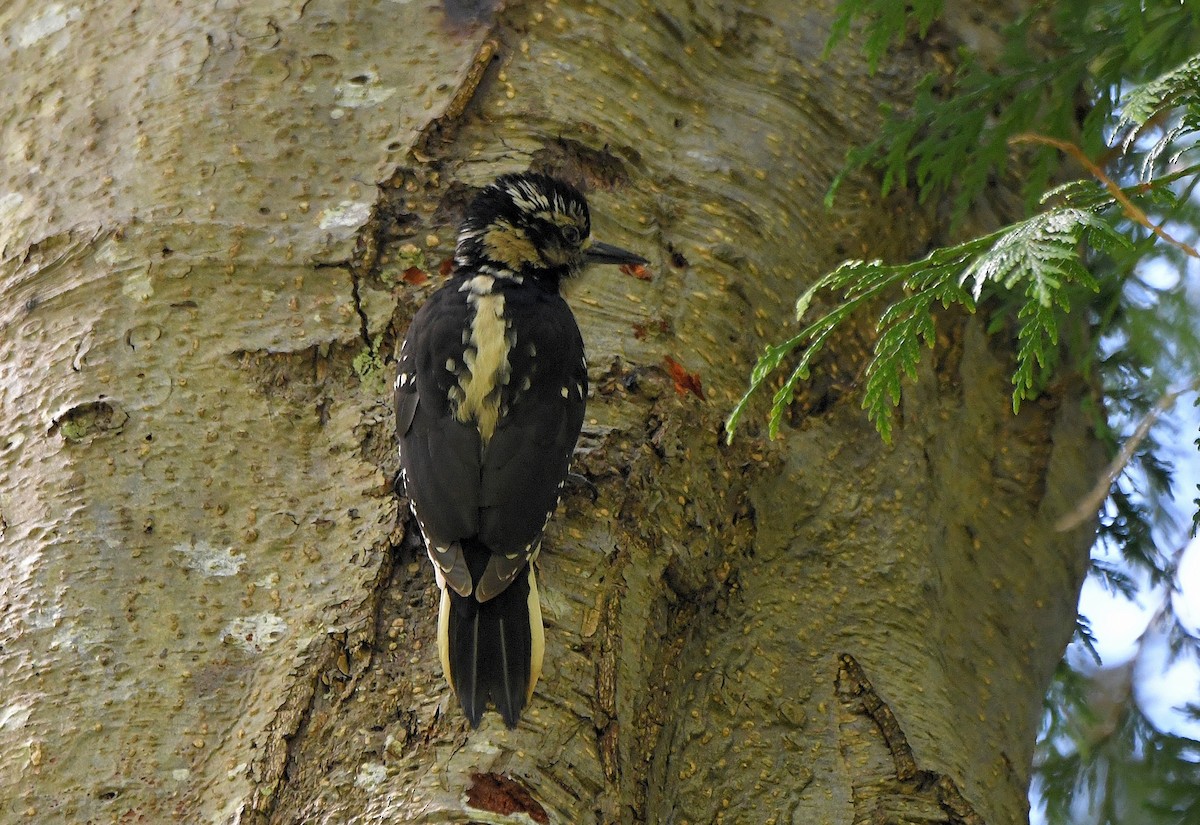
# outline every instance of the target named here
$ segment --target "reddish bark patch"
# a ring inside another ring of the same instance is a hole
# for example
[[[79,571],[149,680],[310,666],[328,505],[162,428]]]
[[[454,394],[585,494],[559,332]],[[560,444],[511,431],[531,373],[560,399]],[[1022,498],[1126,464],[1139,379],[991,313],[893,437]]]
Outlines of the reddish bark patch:
[[[471,776],[472,784],[467,792],[467,803],[475,808],[504,815],[523,813],[542,825],[549,825],[549,817],[545,810],[534,798],[524,785],[506,774],[484,773],[473,773]]]
[[[702,387],[701,381],[697,373],[688,371],[670,356],[664,356],[664,363],[674,383],[675,390],[680,396],[690,392],[702,400],[706,400]]]
[[[428,274],[418,267],[410,267],[403,272],[401,278],[407,283],[413,285],[424,285],[429,279]]]
[[[632,327],[635,339],[640,341],[645,340],[652,334],[657,334],[664,335],[669,333],[671,327],[670,322],[665,319],[660,318],[650,320],[644,323],[640,322],[633,322]]]
[[[643,264],[624,264],[619,267],[620,271],[625,275],[636,278],[639,280],[648,281],[652,280],[652,276],[648,269]]]

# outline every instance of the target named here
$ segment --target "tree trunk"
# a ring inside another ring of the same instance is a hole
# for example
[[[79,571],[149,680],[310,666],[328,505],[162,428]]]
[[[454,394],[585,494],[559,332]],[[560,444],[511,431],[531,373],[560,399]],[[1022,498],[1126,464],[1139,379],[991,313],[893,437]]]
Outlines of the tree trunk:
[[[820,201],[846,150],[877,131],[881,101],[903,102],[930,56],[906,50],[872,76],[854,43],[821,60],[832,8],[769,0],[732,11],[717,3],[521,5],[283,0],[245,4],[10,1],[0,13],[6,101],[0,181],[0,541],[0,822],[499,822],[522,810],[538,822],[712,823],[1015,822],[1022,820],[1042,694],[1071,631],[1090,535],[1050,528],[1088,486],[1098,457],[1081,408],[1082,382],[1065,380],[1014,418],[1009,408],[1010,341],[955,319],[904,400],[893,447],[883,445],[859,409],[856,384],[870,330],[844,335],[823,362],[780,441],[766,442],[753,421],[725,448],[720,428],[763,344],[785,336],[795,296],[842,257],[911,258],[943,237],[932,212],[860,184],[827,212]],[[651,281],[597,268],[568,294],[585,334],[594,389],[575,466],[593,485],[570,492],[548,530],[539,573],[547,632],[546,672],[518,730],[508,732],[494,715],[470,732],[443,679],[435,650],[436,586],[403,502],[390,489],[397,466],[389,393],[393,345],[448,258],[469,188],[531,165],[587,187],[596,236],[652,257]]]

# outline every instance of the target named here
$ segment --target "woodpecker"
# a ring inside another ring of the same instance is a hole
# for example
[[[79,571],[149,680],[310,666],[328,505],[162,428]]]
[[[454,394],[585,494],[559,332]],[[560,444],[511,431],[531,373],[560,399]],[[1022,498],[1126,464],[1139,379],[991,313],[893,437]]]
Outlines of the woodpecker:
[[[534,566],[545,525],[556,508],[584,416],[588,384],[582,337],[573,314],[560,294],[560,284],[590,264],[645,264],[646,259],[616,246],[590,241],[590,214],[583,195],[571,185],[540,173],[505,174],[483,189],[470,205],[459,232],[451,277],[415,314],[400,350],[395,397],[401,468],[412,511],[421,530],[441,593],[437,643],[443,669],[472,727],[476,727],[490,703],[512,729],[541,675],[544,635]]]

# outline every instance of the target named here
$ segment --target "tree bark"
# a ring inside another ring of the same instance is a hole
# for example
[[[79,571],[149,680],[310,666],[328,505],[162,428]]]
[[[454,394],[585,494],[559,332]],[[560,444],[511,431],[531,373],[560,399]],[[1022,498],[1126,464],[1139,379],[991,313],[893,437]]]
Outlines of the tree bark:
[[[881,443],[856,402],[870,328],[843,334],[805,390],[781,439],[769,443],[752,420],[727,448],[720,428],[763,344],[783,337],[802,287],[845,257],[909,258],[945,238],[934,211],[856,182],[829,212],[820,201],[846,150],[878,130],[880,102],[903,103],[931,55],[906,48],[873,76],[853,42],[821,59],[833,8],[768,0],[735,10],[709,3],[484,4],[276,0],[246,5],[11,1],[0,14],[5,119],[0,184],[0,600],[0,822],[501,822],[522,811],[538,822],[1020,822],[1043,692],[1071,632],[1091,531],[1057,534],[1050,525],[1088,489],[1099,455],[1081,407],[1084,382],[1068,377],[1014,417],[1008,403],[1011,342],[954,317],[904,399],[893,446]],[[548,529],[539,574],[547,632],[546,672],[518,730],[508,732],[494,715],[470,732],[442,677],[435,648],[436,586],[405,507],[390,488],[397,465],[389,393],[393,346],[449,256],[469,188],[530,165],[586,187],[596,236],[652,257],[651,281],[594,269],[568,295],[584,330],[594,391],[575,464],[593,486],[571,491]]]

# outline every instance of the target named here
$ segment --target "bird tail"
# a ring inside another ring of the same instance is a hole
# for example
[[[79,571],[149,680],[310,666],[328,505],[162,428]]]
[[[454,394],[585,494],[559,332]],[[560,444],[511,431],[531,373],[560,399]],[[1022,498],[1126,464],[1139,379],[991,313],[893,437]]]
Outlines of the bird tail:
[[[489,703],[493,704],[509,728],[514,728],[524,707],[531,698],[541,670],[544,647],[544,637],[535,572],[531,563],[510,585],[494,597],[482,603],[473,594],[463,597],[448,587],[442,588],[438,630],[439,650],[444,671],[472,727],[477,727]],[[469,556],[474,548],[464,548]]]

